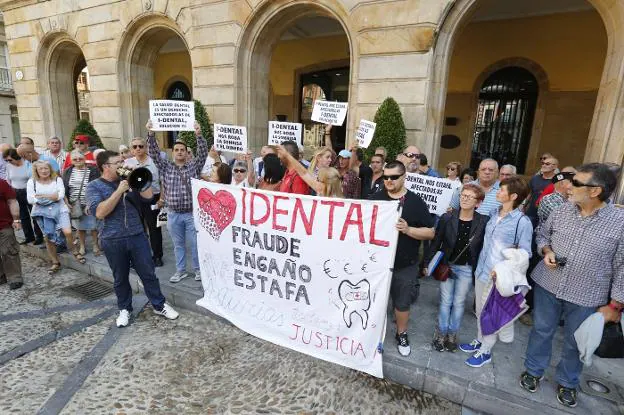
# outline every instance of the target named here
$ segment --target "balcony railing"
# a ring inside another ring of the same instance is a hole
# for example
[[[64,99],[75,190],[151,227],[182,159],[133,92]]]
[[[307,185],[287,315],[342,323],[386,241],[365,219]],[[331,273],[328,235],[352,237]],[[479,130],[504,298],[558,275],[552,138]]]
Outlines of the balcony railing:
[[[12,83],[11,76],[9,69],[4,68],[0,68],[0,90],[8,91],[12,91],[13,87]]]

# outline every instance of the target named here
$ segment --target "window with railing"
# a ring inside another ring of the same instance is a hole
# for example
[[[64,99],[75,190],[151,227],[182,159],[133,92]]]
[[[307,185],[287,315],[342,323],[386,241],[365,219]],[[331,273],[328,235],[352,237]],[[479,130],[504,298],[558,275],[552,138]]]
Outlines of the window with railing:
[[[8,49],[6,43],[0,41],[0,90],[12,90],[13,88],[10,71],[8,59]]]

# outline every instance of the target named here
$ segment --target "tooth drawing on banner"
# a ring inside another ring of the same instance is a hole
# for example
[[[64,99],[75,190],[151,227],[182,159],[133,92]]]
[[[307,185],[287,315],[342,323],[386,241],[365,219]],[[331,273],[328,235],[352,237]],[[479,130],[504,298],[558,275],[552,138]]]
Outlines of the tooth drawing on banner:
[[[368,311],[371,305],[370,296],[370,284],[365,278],[356,284],[354,284],[348,280],[343,280],[340,284],[338,290],[340,298],[344,307],[343,310],[343,318],[347,327],[351,329],[353,313],[357,315],[361,318],[363,330],[367,329],[368,320]]]

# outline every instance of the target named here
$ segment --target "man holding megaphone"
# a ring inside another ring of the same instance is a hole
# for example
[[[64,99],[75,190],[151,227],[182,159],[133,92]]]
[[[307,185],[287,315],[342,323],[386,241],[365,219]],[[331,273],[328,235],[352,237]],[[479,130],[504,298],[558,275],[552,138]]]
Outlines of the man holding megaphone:
[[[99,219],[98,230],[101,248],[104,252],[114,277],[114,287],[118,302],[119,314],[116,321],[118,327],[128,326],[132,307],[132,291],[129,280],[129,271],[132,264],[143,284],[145,293],[152,305],[155,313],[170,319],[177,319],[178,313],[165,301],[156,275],[149,242],[144,229],[141,208],[142,203],[149,203],[153,197],[153,190],[149,183],[152,178],[148,171],[144,175],[136,169],[133,174],[122,169],[123,160],[117,152],[104,151],[96,156],[97,167],[101,172],[101,177],[88,184],[86,193],[89,210]],[[129,179],[120,180],[119,172]]]

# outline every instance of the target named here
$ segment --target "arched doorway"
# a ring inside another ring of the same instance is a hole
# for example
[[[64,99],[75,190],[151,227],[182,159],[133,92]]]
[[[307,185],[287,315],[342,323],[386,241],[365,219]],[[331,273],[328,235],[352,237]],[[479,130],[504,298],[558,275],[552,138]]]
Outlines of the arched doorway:
[[[190,100],[192,96],[192,67],[190,53],[184,37],[173,21],[165,17],[156,15],[151,15],[143,18],[134,23],[123,36],[121,51],[119,59],[118,68],[120,83],[122,124],[124,139],[128,140],[133,137],[145,135],[145,125],[149,117],[149,107],[148,103],[150,99],[165,99],[173,82],[179,81],[184,83],[186,90],[179,92]],[[158,134],[157,136],[163,147],[169,145],[167,134]]]
[[[170,100],[190,101],[192,99],[191,88],[183,81],[179,80],[171,83],[167,88],[164,98]],[[172,149],[179,133],[180,132],[175,131],[168,131],[167,134],[167,147]]]
[[[48,137],[56,135],[64,141],[68,140],[81,116],[81,106],[88,113],[88,99],[80,101],[79,97],[84,97],[84,92],[88,93],[88,81],[81,75],[87,70],[85,58],[79,45],[66,34],[58,33],[44,41],[38,60],[38,68],[42,113],[44,124],[44,136]],[[79,85],[82,80],[86,89],[79,92]]]
[[[528,172],[538,168],[539,154],[544,151],[554,151],[562,164],[579,164],[585,161],[607,160],[611,157],[605,149],[612,148],[620,159],[624,146],[620,140],[615,138],[616,131],[624,132],[624,124],[617,122],[616,109],[621,103],[618,98],[624,91],[618,76],[624,66],[614,53],[614,49],[624,49],[624,42],[615,34],[622,30],[612,25],[613,20],[624,13],[621,7],[612,8],[607,0],[565,0],[549,3],[535,1],[521,2],[478,0],[458,0],[441,23],[434,51],[426,133],[434,143],[433,153],[438,155],[437,164],[442,165],[452,160],[469,161],[477,100],[472,89],[475,81],[484,70],[496,61],[519,58],[533,61],[543,68],[548,78],[549,90],[540,91],[531,139],[524,167]],[[440,136],[449,134],[460,137],[462,144],[452,151],[439,148]]]
[[[519,67],[511,66],[499,70],[489,75],[479,88],[479,92],[475,120],[473,128],[470,167],[476,170],[483,159],[492,158],[498,161],[499,165],[510,164],[517,166],[519,174],[523,174],[530,142],[539,89],[537,79],[526,69]]]
[[[315,2],[305,2],[284,5],[277,2],[267,2],[250,21],[245,30],[241,40],[237,62],[237,77],[240,87],[237,94],[237,123],[247,126],[251,151],[256,151],[267,142],[267,121],[280,119],[304,124],[304,144],[309,152],[322,141],[322,127],[309,120],[309,108],[314,99],[322,96],[331,100],[349,101],[353,92],[348,87],[353,84],[351,71],[353,47],[347,28],[339,16],[346,16],[345,10],[337,10],[337,2],[326,0]],[[336,128],[332,139],[339,146],[344,146],[348,119],[342,128]],[[314,84],[321,89],[313,89]]]

